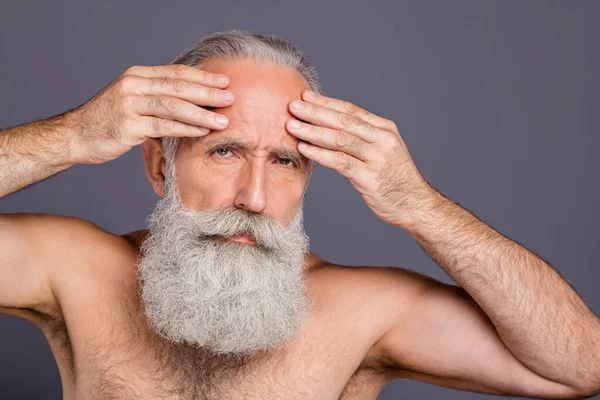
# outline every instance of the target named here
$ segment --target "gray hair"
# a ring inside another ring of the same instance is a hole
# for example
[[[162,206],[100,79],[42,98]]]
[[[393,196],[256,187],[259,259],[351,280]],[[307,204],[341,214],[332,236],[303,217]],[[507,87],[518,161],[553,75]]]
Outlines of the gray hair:
[[[227,31],[213,33],[202,38],[174,59],[170,64],[182,64],[190,66],[197,66],[207,60],[240,60],[249,58],[273,62],[279,65],[292,68],[299,72],[313,92],[323,94],[316,69],[293,44],[288,41],[272,35],[266,36],[254,31],[236,29]],[[166,160],[166,173],[174,177],[174,161],[179,141],[179,137],[162,137],[163,153]],[[314,161],[308,160],[312,170]]]

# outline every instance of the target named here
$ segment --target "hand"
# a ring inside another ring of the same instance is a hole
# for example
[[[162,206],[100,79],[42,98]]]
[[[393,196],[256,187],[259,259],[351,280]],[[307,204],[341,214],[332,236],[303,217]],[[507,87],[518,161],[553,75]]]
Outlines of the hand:
[[[420,174],[405,145],[394,122],[378,116],[351,103],[317,94],[312,100],[308,91],[304,91],[302,97],[304,101],[294,100],[289,103],[289,110],[294,116],[309,123],[290,119],[285,126],[291,134],[300,139],[298,150],[308,158],[337,171],[347,177],[376,215],[388,223],[401,227],[410,226],[417,210],[431,205],[436,198],[432,195],[435,191]],[[304,105],[300,110],[293,108],[296,101]],[[297,129],[293,128],[292,121],[297,121],[301,126]],[[304,149],[303,144],[309,145]]]
[[[222,98],[223,93],[232,93],[221,89],[229,85],[228,77],[223,81],[217,79],[217,74],[210,73],[194,67],[179,65],[139,66],[132,66],[86,103],[65,115],[68,126],[73,133],[70,158],[74,163],[99,164],[116,158],[152,137],[174,136],[179,137],[193,137],[207,135],[209,129],[224,129],[228,123],[227,117],[224,125],[217,124],[215,117],[219,115],[201,106],[224,107],[233,104],[233,96],[227,100]]]

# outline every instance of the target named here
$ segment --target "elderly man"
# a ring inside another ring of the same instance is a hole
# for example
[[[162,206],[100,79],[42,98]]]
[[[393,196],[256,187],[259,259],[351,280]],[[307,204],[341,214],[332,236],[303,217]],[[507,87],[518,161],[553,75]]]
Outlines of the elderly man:
[[[148,220],[148,228],[118,236],[75,217],[33,214],[0,215],[0,311],[28,319],[43,329],[58,363],[65,399],[374,399],[386,383],[397,378],[411,378],[451,388],[502,395],[553,398],[581,398],[600,392],[600,322],[568,283],[543,259],[498,233],[434,189],[419,173],[394,123],[343,100],[323,96],[315,69],[289,41],[252,32],[235,30],[206,36],[168,66],[133,66],[85,104],[58,116],[0,132],[0,196],[11,193],[78,163],[99,164],[116,158],[141,144],[147,177],[160,199]],[[460,286],[448,285],[407,269],[391,267],[351,267],[333,264],[310,252],[302,222],[303,198],[316,161],[346,176],[376,215],[386,222],[409,232]]]

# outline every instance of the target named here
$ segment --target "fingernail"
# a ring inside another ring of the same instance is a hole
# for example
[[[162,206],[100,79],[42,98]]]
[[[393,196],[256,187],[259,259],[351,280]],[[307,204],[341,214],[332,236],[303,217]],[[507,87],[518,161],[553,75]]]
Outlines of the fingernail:
[[[221,94],[222,99],[226,101],[230,101],[233,100],[234,96],[235,95],[231,92],[227,91]]]
[[[204,133],[209,133],[209,129],[205,127],[199,127],[199,130]]]
[[[223,84],[228,82],[228,77],[220,74],[216,76],[216,82],[219,83]]]
[[[304,108],[304,104],[301,101],[297,100],[293,100],[292,103],[292,108],[298,110]]]
[[[291,120],[289,124],[292,129],[299,129],[301,126],[300,122],[296,120]]]
[[[228,122],[228,118],[226,116],[222,115],[217,115],[215,118],[216,123],[222,126],[226,126]]]

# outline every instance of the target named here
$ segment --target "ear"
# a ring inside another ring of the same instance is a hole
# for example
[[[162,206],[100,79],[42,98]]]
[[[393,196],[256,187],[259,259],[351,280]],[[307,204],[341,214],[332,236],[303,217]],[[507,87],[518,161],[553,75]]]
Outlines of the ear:
[[[161,138],[149,138],[141,144],[142,153],[146,174],[146,175],[154,190],[161,198],[164,194],[164,185],[166,173],[165,168],[166,161],[163,152]]]

